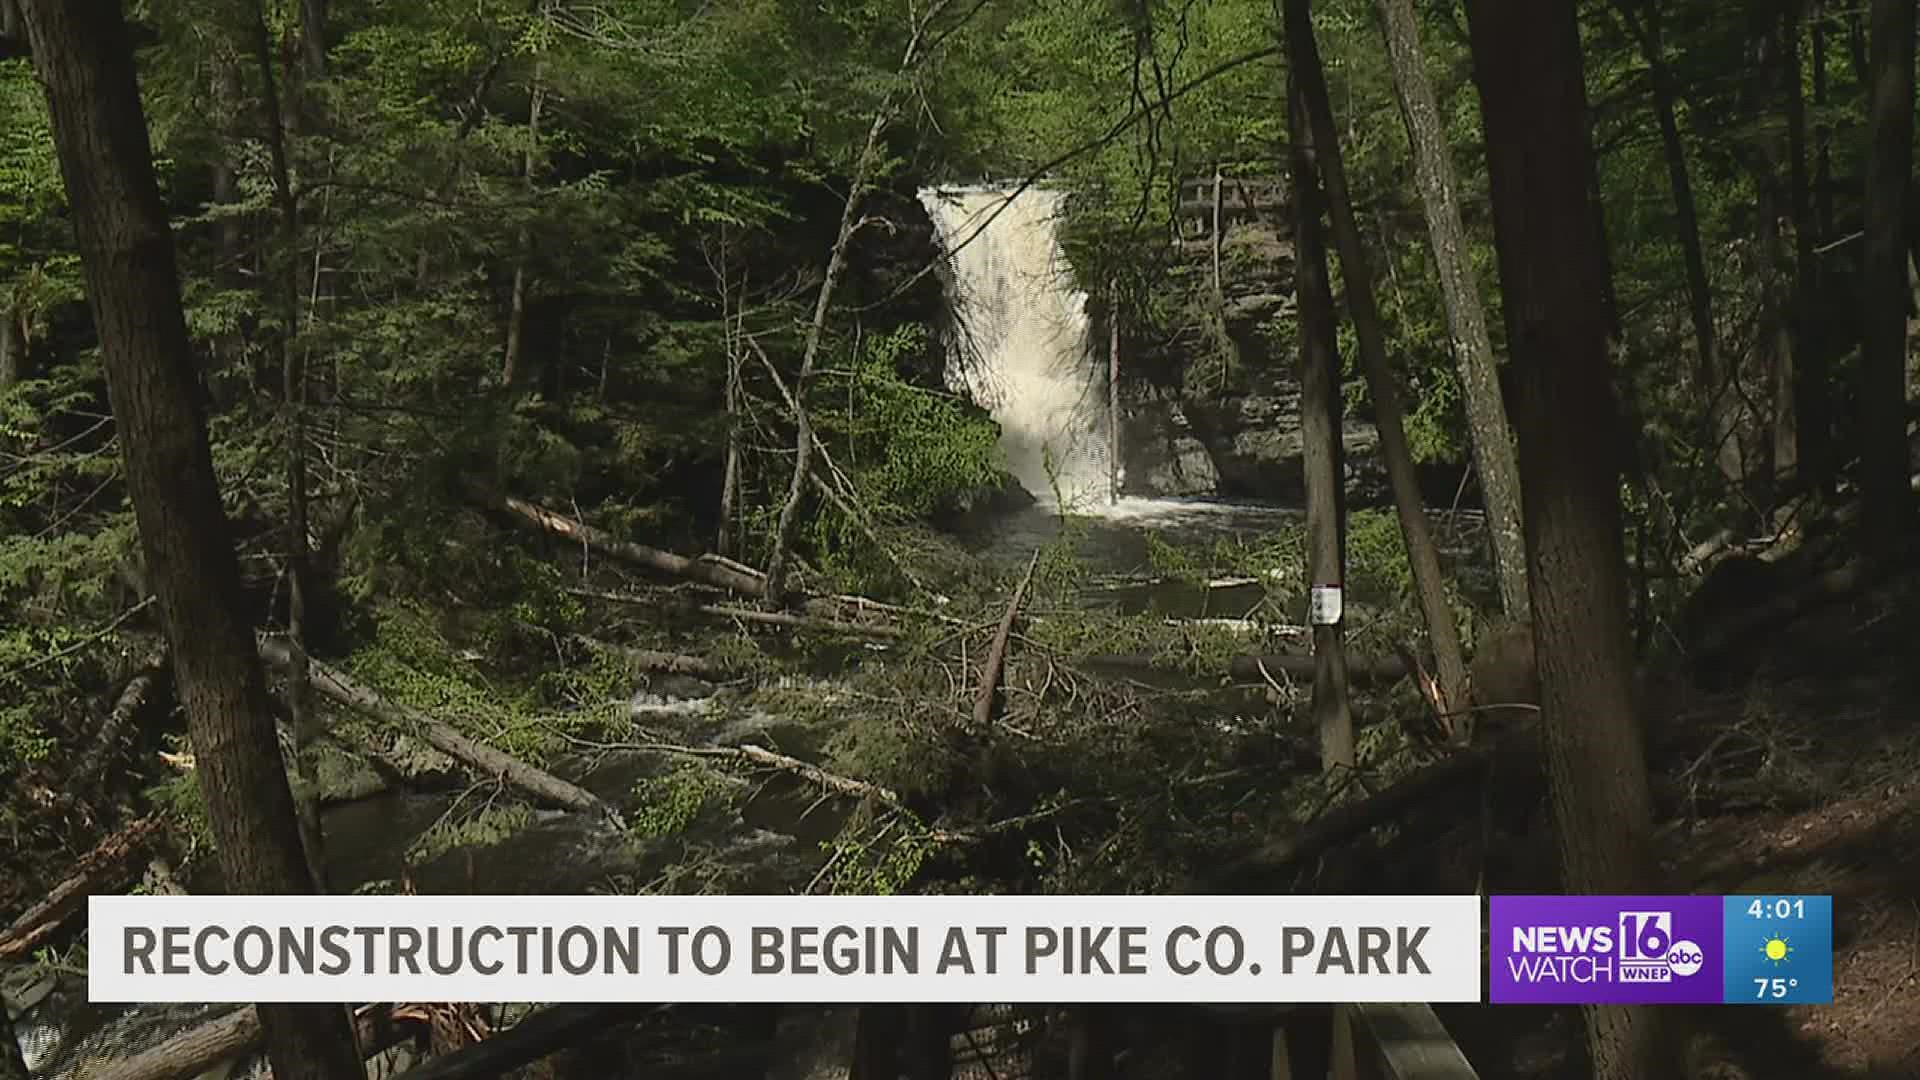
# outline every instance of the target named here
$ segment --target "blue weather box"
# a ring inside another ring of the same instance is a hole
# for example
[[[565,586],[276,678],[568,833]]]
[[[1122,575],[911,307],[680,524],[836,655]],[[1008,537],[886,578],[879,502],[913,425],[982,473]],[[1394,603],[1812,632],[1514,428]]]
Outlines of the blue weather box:
[[[1724,1001],[1729,1004],[1830,1004],[1833,1000],[1832,897],[1824,896],[1774,895],[1724,896]]]

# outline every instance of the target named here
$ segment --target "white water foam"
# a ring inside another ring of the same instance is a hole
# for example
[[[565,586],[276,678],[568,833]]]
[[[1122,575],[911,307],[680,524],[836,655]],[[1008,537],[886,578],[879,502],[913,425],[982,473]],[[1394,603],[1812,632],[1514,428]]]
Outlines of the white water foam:
[[[920,196],[947,247],[956,311],[972,351],[957,350],[949,365],[949,383],[967,391],[999,422],[1006,467],[1027,491],[1046,505],[1099,514],[1110,499],[1104,363],[1097,363],[1091,347],[1086,295],[1074,287],[1056,228],[1065,193],[1035,186],[1009,199],[1012,188],[929,189]]]

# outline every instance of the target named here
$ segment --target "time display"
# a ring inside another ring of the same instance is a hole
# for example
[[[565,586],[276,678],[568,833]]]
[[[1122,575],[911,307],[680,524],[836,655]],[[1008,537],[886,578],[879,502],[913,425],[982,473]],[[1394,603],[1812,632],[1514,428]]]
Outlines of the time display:
[[[1748,896],[1726,896],[1723,920],[1725,999],[1726,1003],[1785,1004],[1832,1003],[1832,898],[1828,896]]]
[[[1756,919],[1804,919],[1806,915],[1806,897],[1785,897],[1770,899],[1754,897],[1748,905],[1746,913],[1748,917]]]

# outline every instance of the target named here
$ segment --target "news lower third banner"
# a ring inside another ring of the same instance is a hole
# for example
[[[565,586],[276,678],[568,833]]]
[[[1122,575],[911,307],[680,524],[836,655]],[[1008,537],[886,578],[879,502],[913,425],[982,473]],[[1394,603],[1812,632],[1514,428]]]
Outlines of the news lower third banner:
[[[1740,895],[1736,896],[1493,896],[1489,906],[1489,996],[1495,1004],[1823,1004],[1833,1002],[1832,898],[1828,896]]]
[[[1464,895],[1361,897],[1085,896],[712,896],[694,897],[544,896],[90,896],[89,998],[101,1003],[257,1003],[421,1000],[446,1002],[839,1003],[896,1000],[924,1003],[1087,1003],[1478,1002],[1482,1001],[1482,900]]]

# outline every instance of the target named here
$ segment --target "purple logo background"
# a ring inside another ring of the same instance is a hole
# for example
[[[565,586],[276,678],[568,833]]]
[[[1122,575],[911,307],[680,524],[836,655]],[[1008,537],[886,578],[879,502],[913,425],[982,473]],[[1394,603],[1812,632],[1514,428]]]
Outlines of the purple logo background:
[[[1489,1000],[1494,1003],[1567,1004],[1719,1004],[1723,999],[1723,900],[1715,896],[1492,896],[1489,914]]]

